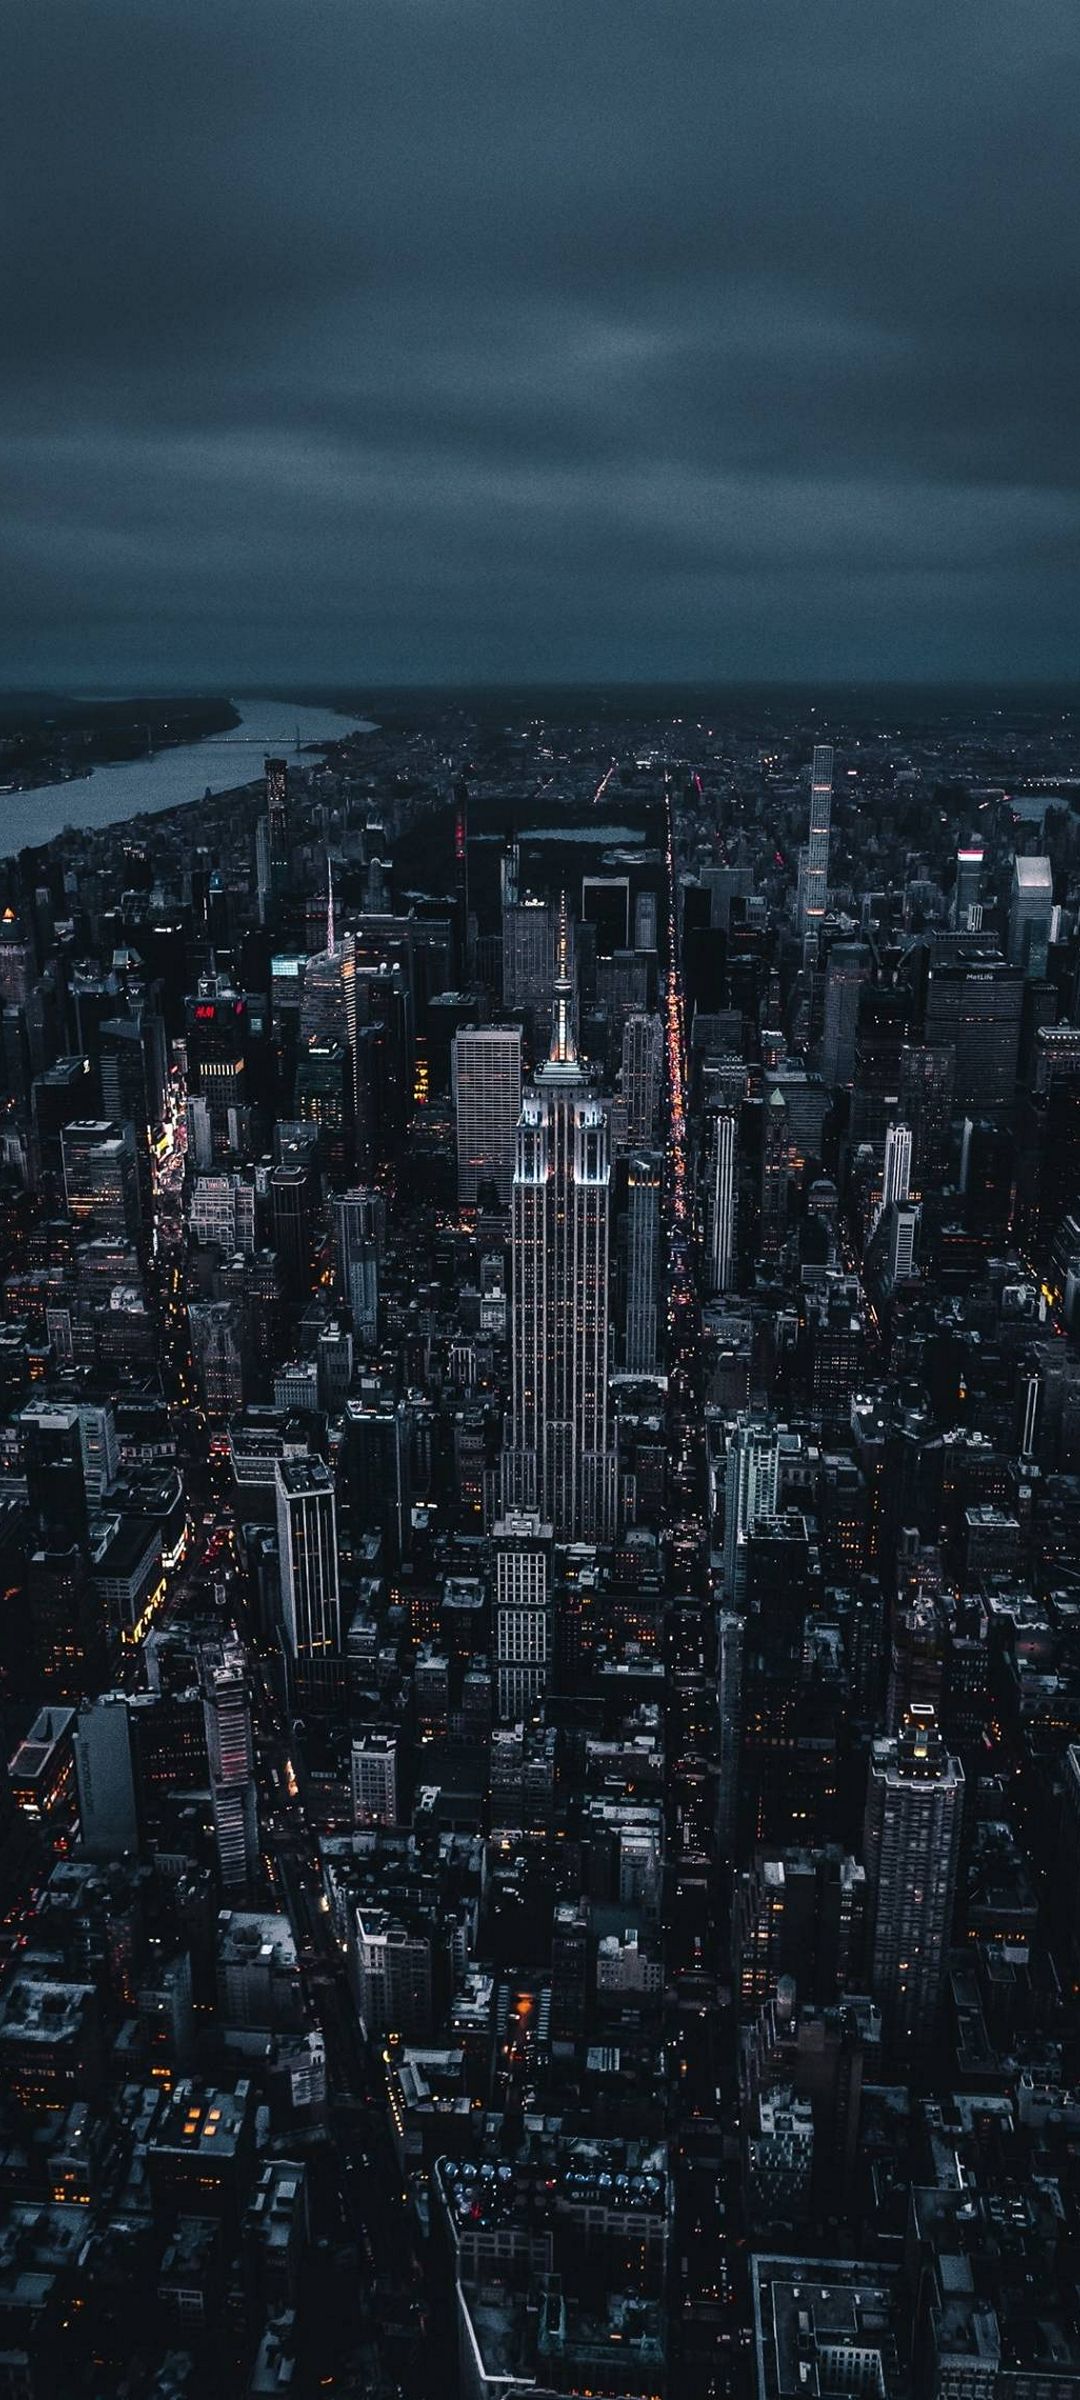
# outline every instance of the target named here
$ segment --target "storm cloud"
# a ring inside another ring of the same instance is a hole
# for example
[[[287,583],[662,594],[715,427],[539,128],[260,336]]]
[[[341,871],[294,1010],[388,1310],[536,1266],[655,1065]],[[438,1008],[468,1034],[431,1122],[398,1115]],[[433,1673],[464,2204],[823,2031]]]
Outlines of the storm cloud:
[[[117,684],[743,677],[1074,677],[1080,524],[1077,273],[1080,16],[1074,0],[652,0],[7,0],[3,37],[0,681]]]

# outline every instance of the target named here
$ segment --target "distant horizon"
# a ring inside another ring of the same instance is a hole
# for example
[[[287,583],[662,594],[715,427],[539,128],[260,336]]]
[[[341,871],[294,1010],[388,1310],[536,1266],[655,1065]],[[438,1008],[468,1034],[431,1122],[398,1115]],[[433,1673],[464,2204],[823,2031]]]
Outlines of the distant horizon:
[[[431,679],[407,681],[359,678],[345,682],[305,676],[267,681],[249,677],[176,683],[150,677],[90,687],[61,681],[33,685],[0,683],[0,702],[34,704],[60,699],[88,704],[156,698],[177,700],[257,698],[302,700],[310,697],[331,706],[341,702],[353,707],[361,697],[414,698],[453,696],[472,698],[536,695],[789,694],[793,696],[908,693],[1080,697],[1080,672],[1074,678],[862,676],[817,677],[613,677],[581,675],[568,678]]]

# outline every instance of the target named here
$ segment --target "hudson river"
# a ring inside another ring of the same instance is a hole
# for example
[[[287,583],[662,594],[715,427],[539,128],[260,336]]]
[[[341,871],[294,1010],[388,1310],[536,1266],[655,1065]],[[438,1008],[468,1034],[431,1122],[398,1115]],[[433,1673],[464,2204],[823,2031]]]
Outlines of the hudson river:
[[[0,855],[9,855],[25,846],[52,841],[68,827],[100,827],[124,821],[145,812],[160,812],[203,797],[207,789],[217,793],[252,781],[261,775],[264,753],[294,755],[298,732],[301,744],[340,739],[349,732],[374,730],[368,721],[339,714],[331,708],[300,706],[287,701],[235,698],[240,723],[229,732],[163,751],[151,758],[96,768],[89,776],[0,796]]]

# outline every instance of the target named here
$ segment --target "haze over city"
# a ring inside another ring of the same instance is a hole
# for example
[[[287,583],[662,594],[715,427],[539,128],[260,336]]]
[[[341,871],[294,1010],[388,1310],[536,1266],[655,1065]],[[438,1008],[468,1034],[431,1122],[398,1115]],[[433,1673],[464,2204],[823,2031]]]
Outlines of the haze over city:
[[[824,678],[1047,681],[1075,676],[1077,532],[1075,85],[1078,33],[1072,0],[910,6],[894,0],[681,0],[674,10],[634,0],[327,0],[184,9],[173,0],[11,0],[5,27],[7,273],[1,435],[5,495],[4,680],[26,686],[252,689],[253,684]]]

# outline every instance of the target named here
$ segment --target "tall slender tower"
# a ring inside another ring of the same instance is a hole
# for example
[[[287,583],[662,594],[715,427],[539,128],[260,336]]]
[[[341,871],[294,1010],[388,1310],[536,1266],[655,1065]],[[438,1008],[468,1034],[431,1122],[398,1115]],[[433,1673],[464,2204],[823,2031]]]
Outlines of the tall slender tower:
[[[746,1538],[753,1525],[777,1512],[780,1447],[778,1431],[771,1421],[743,1414],[738,1418],[729,1438],[726,1464],[724,1545],[723,1554],[725,1592],[728,1605],[742,1603],[746,1581]]]
[[[634,1011],[625,1020],[622,1042],[622,1087],[627,1145],[632,1150],[640,1147],[651,1148],[658,1136],[663,1066],[663,1024],[657,1015]]]
[[[451,1058],[456,1127],[459,1201],[473,1206],[483,1180],[494,1182],[501,1203],[509,1199],[514,1157],[516,1127],[521,1108],[521,1027],[460,1027],[453,1040]]]
[[[886,1131],[884,1157],[882,1207],[886,1208],[893,1204],[907,1199],[909,1194],[912,1153],[912,1131],[905,1123],[895,1122],[889,1125]]]
[[[814,749],[811,784],[809,840],[801,865],[799,900],[799,930],[804,939],[818,930],[827,909],[829,845],[834,752],[831,744],[817,744]]]
[[[548,1686],[552,1646],[549,1564],[552,1529],[535,1514],[524,1513],[499,1519],[492,1528],[495,1554],[494,1635],[497,1676],[497,1712],[500,1723],[513,1723],[529,1716]]]
[[[733,1280],[735,1262],[737,1135],[736,1117],[731,1110],[716,1110],[711,1120],[707,1175],[706,1236],[706,1271],[709,1288],[715,1294],[729,1289]]]
[[[927,2044],[937,2029],[944,1988],[955,1893],[963,1812],[964,1778],[961,1762],[948,1754],[932,1707],[913,1702],[896,1739],[873,1742],[864,1827],[864,1863],[872,1894],[871,1991],[883,2010],[885,2037],[894,2053]]]
[[[517,1131],[512,1199],[512,1412],[508,1450],[504,1462],[505,1505],[538,1509],[560,1540],[602,1541],[611,1537],[615,1521],[616,1465],[608,1418],[609,1264],[611,1180],[609,1128],[605,1107],[591,1094],[574,1043],[566,902],[561,905],[551,1047],[523,1104]]]
[[[258,1859],[258,1836],[255,1772],[248,1676],[243,1648],[235,1636],[228,1636],[220,1646],[207,1646],[200,1658],[205,1723],[216,1845],[222,1886],[230,1895],[252,1888]]]
[[[341,1655],[341,1622],[334,1485],[323,1461],[316,1457],[278,1462],[276,1469],[276,1503],[283,1628],[287,1650],[299,1687],[315,1696],[332,1688],[333,1670]]]
[[[656,1371],[658,1352],[658,1280],[661,1174],[661,1157],[651,1153],[637,1153],[629,1160],[626,1237],[625,1366],[629,1374],[653,1375]]]
[[[265,783],[268,861],[271,892],[279,895],[287,885],[289,862],[288,787],[288,763],[280,757],[266,757],[265,762]]]

